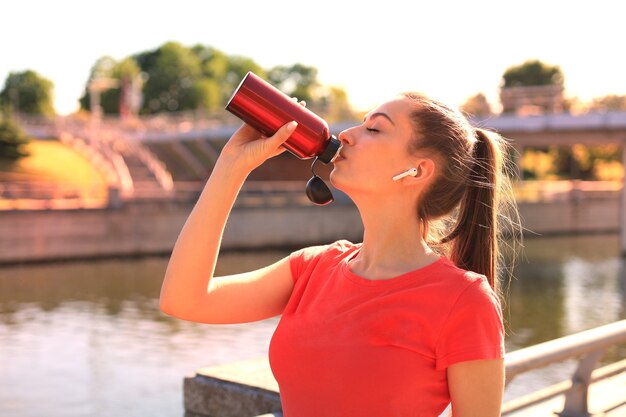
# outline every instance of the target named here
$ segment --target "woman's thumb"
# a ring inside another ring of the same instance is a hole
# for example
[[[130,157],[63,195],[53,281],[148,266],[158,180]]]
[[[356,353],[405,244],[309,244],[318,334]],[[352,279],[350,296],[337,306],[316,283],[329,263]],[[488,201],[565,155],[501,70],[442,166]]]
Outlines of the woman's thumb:
[[[287,123],[280,128],[270,139],[273,145],[279,146],[280,145],[287,140],[296,129],[298,125],[297,121],[292,121]]]

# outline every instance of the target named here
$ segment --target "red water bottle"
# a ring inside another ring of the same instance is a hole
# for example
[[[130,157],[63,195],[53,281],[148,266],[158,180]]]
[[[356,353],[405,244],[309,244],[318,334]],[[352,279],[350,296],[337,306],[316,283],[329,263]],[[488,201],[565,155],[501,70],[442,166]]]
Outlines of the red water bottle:
[[[283,145],[286,149],[300,159],[308,159],[316,157],[325,164],[331,163],[339,154],[341,147],[340,141],[330,133],[328,124],[320,117],[253,73],[248,72],[235,91],[226,106],[227,110],[263,134],[268,137],[274,135],[281,126],[293,120],[298,122],[297,128]]]

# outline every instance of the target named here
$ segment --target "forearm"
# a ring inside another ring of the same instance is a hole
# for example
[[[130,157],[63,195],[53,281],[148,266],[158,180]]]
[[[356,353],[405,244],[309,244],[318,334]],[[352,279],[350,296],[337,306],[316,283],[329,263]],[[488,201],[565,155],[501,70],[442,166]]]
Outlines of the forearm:
[[[182,229],[176,242],[168,264],[164,281],[161,291],[161,309],[166,312],[170,312],[174,309],[178,310],[194,304],[194,298],[206,293],[210,280],[214,273],[225,225],[235,200],[249,172],[237,164],[234,160],[219,158],[197,202]]]

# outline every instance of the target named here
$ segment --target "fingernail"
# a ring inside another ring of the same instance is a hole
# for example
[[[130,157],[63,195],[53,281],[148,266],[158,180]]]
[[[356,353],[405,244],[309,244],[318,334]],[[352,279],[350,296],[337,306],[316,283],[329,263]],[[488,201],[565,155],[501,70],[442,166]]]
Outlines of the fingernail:
[[[292,130],[296,128],[298,125],[299,124],[295,121],[291,121],[288,126],[288,128]]]

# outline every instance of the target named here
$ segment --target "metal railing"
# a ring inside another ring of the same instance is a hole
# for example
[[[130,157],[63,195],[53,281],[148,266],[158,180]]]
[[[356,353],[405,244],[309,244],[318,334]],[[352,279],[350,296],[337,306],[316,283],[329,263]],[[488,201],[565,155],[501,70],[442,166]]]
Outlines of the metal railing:
[[[565,403],[564,408],[558,415],[562,417],[573,417],[590,416],[588,409],[587,399],[588,389],[591,384],[618,374],[626,370],[626,359],[594,370],[595,365],[609,347],[626,341],[626,319],[617,322],[515,351],[507,354],[505,361],[507,381],[507,385],[517,376],[526,372],[575,357],[581,356],[576,369],[571,379],[507,402],[503,406],[501,414],[503,416],[539,403],[565,393]],[[256,417],[282,417],[282,413],[276,412],[255,416]]]
[[[609,348],[620,343],[626,342],[626,320],[621,320],[613,323],[508,353],[505,360],[507,385],[517,376],[523,373],[572,358],[579,357],[578,365],[570,380],[563,381],[546,388],[507,402],[503,405],[502,412],[503,416],[550,399],[565,393],[565,401],[563,410],[558,414],[562,417],[572,417],[589,416],[588,405],[588,391],[591,384],[626,371],[626,359],[617,362],[595,370],[597,362]]]

